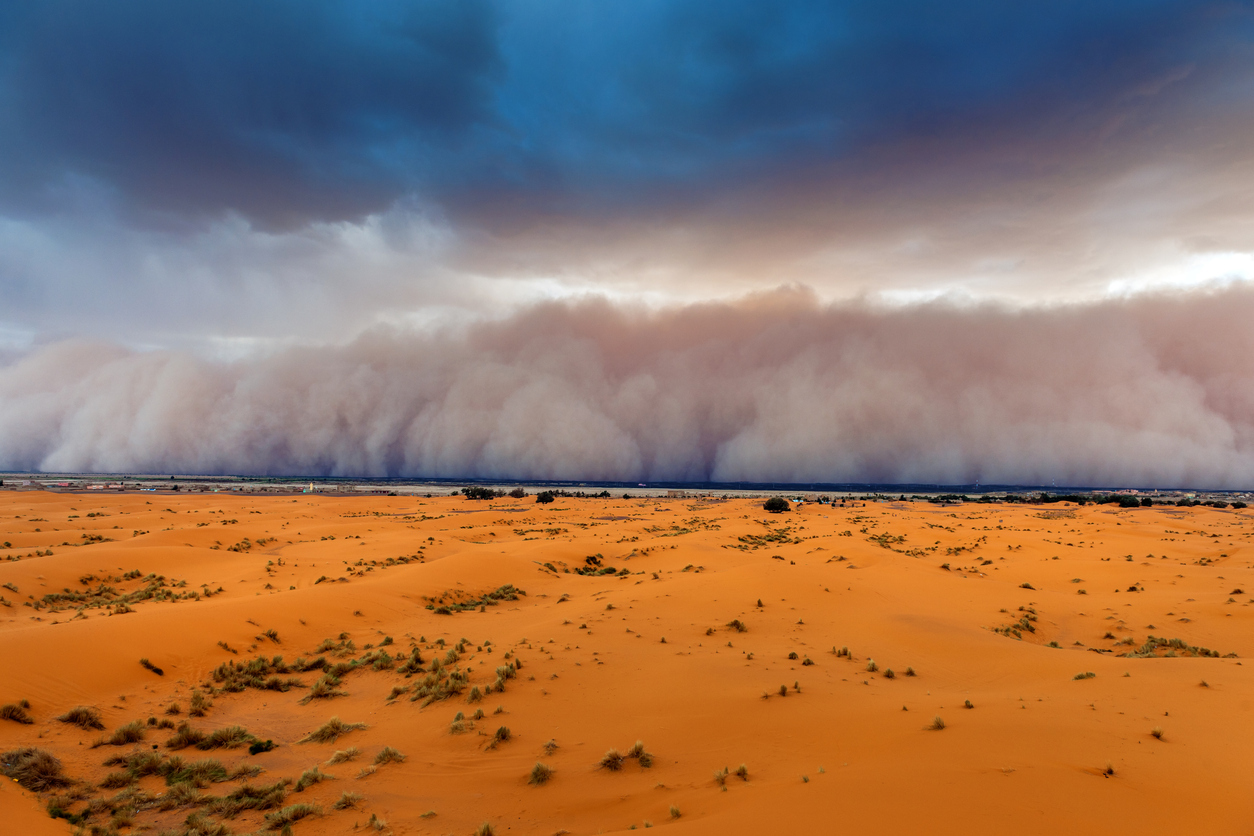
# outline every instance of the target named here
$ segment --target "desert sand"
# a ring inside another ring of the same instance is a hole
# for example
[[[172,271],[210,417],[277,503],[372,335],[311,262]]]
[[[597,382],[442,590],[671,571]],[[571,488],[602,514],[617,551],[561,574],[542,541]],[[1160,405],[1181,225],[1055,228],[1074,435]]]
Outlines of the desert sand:
[[[804,505],[777,515],[746,499],[499,499],[0,492],[0,701],[32,721],[0,720],[0,752],[36,747],[60,760],[65,784],[34,793],[7,779],[0,794],[0,829],[13,834],[66,834],[76,827],[46,812],[59,807],[92,832],[279,833],[285,808],[298,836],[347,833],[470,834],[488,822],[496,834],[610,833],[653,826],[681,833],[1242,833],[1254,827],[1248,777],[1254,762],[1254,611],[1254,513],[1233,509],[885,502]],[[299,742],[334,717],[357,727],[328,742]],[[181,780],[176,759],[220,761],[196,782]],[[99,710],[101,730],[56,719],[79,705]],[[627,756],[638,739],[649,756],[626,757],[617,771],[600,765],[611,747]],[[245,786],[270,789],[249,806],[221,801]],[[96,745],[134,722],[128,743]],[[537,762],[552,769],[547,783],[528,782]],[[258,659],[251,677],[222,670]],[[403,756],[374,765],[386,746]],[[276,747],[250,755],[254,739]]]

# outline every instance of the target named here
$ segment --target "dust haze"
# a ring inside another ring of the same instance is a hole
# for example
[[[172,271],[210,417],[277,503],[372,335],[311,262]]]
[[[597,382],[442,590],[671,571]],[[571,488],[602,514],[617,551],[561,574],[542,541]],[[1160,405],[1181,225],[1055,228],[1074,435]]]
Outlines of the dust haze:
[[[70,340],[43,346],[0,367],[0,468],[14,470],[622,480],[987,483],[1249,488],[1254,473],[1254,290],[1234,286],[1215,292],[1148,296],[1086,305],[1023,309],[934,303],[894,309],[859,303],[822,304],[806,290],[784,289],[729,302],[646,310],[597,299],[532,306],[502,320],[434,333],[372,331],[343,346],[297,348],[227,364],[173,351],[139,352],[111,344]]]

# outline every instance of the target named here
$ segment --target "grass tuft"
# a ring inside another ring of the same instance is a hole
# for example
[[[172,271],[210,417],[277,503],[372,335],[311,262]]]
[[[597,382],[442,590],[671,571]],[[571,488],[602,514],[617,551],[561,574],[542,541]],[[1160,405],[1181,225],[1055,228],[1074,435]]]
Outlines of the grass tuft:
[[[368,728],[365,723],[344,723],[337,716],[332,718],[325,724],[298,741],[300,743],[312,742],[317,743],[333,743],[341,736],[345,735],[352,731]]]
[[[1160,727],[1155,727],[1150,732],[1151,736],[1158,740],[1163,740],[1164,736],[1164,730]]]
[[[540,762],[536,762],[529,775],[529,783],[532,785],[541,786],[547,783],[552,776],[553,770],[548,766]]]
[[[393,763],[400,763],[405,761],[407,756],[402,753],[398,750],[390,746],[386,746],[374,757],[373,764],[377,766]]]
[[[335,751],[330,759],[326,762],[329,766],[353,760],[360,754],[360,750],[356,747],[349,747],[348,749]]]
[[[93,744],[93,748],[104,745],[120,746],[129,745],[144,741],[146,734],[146,730],[143,721],[135,720],[118,728],[110,735],[101,738]]]
[[[357,804],[363,800],[360,794],[348,791],[343,791],[340,798],[332,804],[333,809],[340,810],[355,808]]]
[[[28,791],[41,792],[68,785],[71,781],[64,775],[61,761],[50,753],[41,749],[25,747],[0,754],[0,773],[13,780]]]
[[[7,720],[23,724],[32,724],[35,722],[26,709],[30,706],[17,703],[0,706],[0,719]]]
[[[928,728],[930,730],[944,730],[946,727],[945,721],[938,715],[933,718],[932,722]]]
[[[306,788],[320,783],[325,780],[333,780],[334,776],[321,772],[316,766],[303,772],[293,788],[295,792],[303,792]]]
[[[321,809],[315,805],[307,803],[297,803],[266,814],[265,821],[268,828],[272,830],[278,830],[295,822],[312,815],[320,815]]]
[[[99,710],[93,707],[83,706],[78,706],[55,718],[60,722],[75,725],[86,730],[100,730],[105,728],[101,718],[101,714]]]
[[[599,767],[613,771],[618,771],[622,769],[625,759],[623,755],[616,749],[610,748],[599,762]]]

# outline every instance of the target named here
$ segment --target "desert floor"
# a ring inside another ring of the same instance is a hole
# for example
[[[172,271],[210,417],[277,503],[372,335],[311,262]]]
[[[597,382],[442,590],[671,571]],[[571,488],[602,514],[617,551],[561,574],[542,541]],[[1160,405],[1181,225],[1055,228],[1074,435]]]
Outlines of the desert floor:
[[[253,833],[317,807],[291,825],[294,834],[471,834],[487,821],[497,834],[609,833],[652,826],[684,833],[1254,833],[1254,666],[1243,662],[1254,655],[1254,513],[1243,510],[862,502],[767,514],[758,502],[679,499],[502,499],[136,494],[12,493],[0,495],[0,700],[34,722],[0,719],[0,753],[35,746],[61,759],[66,783],[35,794],[10,779],[0,783],[0,831],[16,834],[70,834],[73,825],[47,815],[49,805],[86,817],[86,832]],[[103,729],[83,728],[56,719],[77,705],[98,708]],[[358,727],[329,742],[299,742],[334,717]],[[627,757],[618,771],[599,765],[609,748],[627,755],[638,739],[652,758]],[[277,748],[251,755],[243,734],[203,735],[237,726]],[[537,761],[553,770],[546,784],[528,783]],[[405,758],[375,765],[386,746]]]

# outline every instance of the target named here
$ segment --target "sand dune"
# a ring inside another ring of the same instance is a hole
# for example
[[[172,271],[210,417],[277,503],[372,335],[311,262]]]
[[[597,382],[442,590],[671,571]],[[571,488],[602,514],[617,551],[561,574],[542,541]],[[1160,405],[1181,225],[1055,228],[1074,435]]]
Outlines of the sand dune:
[[[469,834],[488,821],[497,833],[610,833],[652,825],[682,832],[1107,833],[1244,832],[1254,821],[1245,775],[1254,763],[1251,694],[1254,517],[1245,510],[899,503],[808,504],[775,516],[749,500],[467,500],[456,498],[0,493],[0,659],[0,705],[29,701],[29,723],[0,720],[0,752],[39,748],[61,760],[67,785],[35,794],[6,781],[0,817],[16,833],[68,833],[74,828],[44,812],[51,806],[118,832],[264,831],[279,811],[308,803],[319,811],[292,823],[293,833]],[[233,748],[169,747],[182,723],[205,734],[241,725],[252,736]],[[195,792],[170,762],[218,759],[224,772]],[[244,786],[272,788],[284,778],[292,782],[238,812],[221,800]],[[97,708],[104,729],[84,729],[55,719],[79,705]],[[298,742],[334,718],[360,727],[331,742]],[[638,739],[652,758],[628,757],[618,771],[599,766],[609,748],[627,754]],[[92,746],[136,720],[142,741]],[[155,752],[148,774],[127,775],[125,758]],[[295,791],[302,774],[316,767],[332,777]],[[553,770],[543,786],[527,781],[537,761]],[[218,668],[257,659],[251,677]],[[201,717],[189,717],[194,693],[211,703]],[[406,757],[373,766],[386,746]],[[352,746],[360,753],[334,766],[326,762]],[[345,792],[361,796],[347,809],[333,809]],[[251,738],[277,747],[249,755]]]

